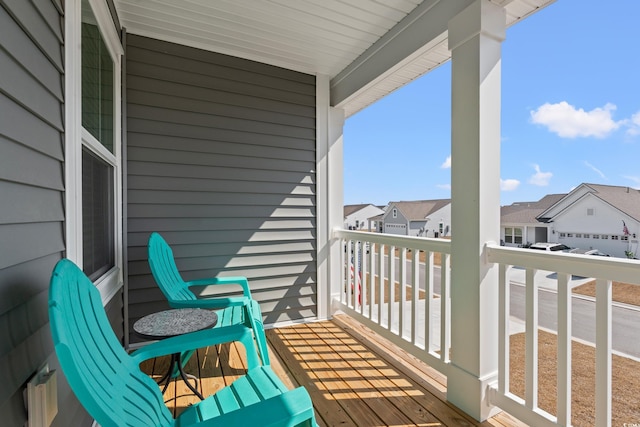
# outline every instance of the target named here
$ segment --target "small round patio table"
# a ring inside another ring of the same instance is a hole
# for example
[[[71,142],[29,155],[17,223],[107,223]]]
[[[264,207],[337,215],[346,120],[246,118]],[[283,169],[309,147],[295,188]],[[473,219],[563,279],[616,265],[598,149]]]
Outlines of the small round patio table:
[[[142,338],[158,340],[190,333],[214,327],[218,320],[217,314],[213,311],[196,308],[184,308],[182,309],[172,309],[150,314],[141,318],[135,322],[133,326],[134,332]],[[197,380],[195,387],[191,385],[187,377],[197,378],[185,373],[182,367],[181,353],[174,353],[171,357],[171,361],[167,372],[158,382],[159,386],[166,380],[162,393],[164,394],[171,380],[172,375],[177,367],[181,378],[193,393],[204,401],[203,395],[197,389]]]

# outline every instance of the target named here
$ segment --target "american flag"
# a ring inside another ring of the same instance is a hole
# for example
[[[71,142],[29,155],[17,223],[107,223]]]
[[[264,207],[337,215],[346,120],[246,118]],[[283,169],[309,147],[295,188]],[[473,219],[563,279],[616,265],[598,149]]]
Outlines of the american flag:
[[[626,236],[630,235],[629,231],[623,219],[622,223],[623,221],[623,235]]]
[[[356,294],[359,303],[362,303],[361,288],[361,272],[359,268],[358,269],[358,273],[356,276],[354,266],[355,264],[353,255],[351,258],[350,277],[350,282],[352,287],[352,291],[353,291],[354,283],[355,285],[357,281],[357,289]]]

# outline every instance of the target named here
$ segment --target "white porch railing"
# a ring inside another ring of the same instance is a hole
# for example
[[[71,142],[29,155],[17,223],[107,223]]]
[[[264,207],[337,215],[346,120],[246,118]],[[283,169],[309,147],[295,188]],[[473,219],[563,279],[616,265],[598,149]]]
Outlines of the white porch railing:
[[[486,245],[487,261],[499,264],[499,308],[500,312],[499,333],[499,383],[492,393],[491,402],[529,424],[538,426],[571,425],[571,411],[572,393],[571,389],[572,371],[571,353],[572,343],[572,292],[570,281],[572,275],[596,279],[595,316],[595,343],[596,371],[595,400],[596,426],[611,426],[612,340],[612,281],[634,284],[640,284],[640,263],[627,259],[560,253],[501,247],[497,245]],[[557,273],[557,415],[553,416],[538,407],[537,397],[539,392],[538,385],[538,285],[534,279],[537,269]],[[525,399],[510,393],[509,382],[510,271],[514,265],[526,270],[526,298],[525,341],[526,345],[525,366]]]
[[[333,236],[340,240],[342,263],[342,289],[334,296],[333,307],[349,314],[382,336],[446,375],[449,364],[450,336],[450,301],[449,297],[450,269],[450,240],[433,239],[354,231],[336,230]]]
[[[596,426],[611,425],[612,341],[612,281],[640,284],[640,262],[626,259],[539,251],[504,247],[488,243],[485,253],[488,262],[499,264],[499,301],[495,302],[499,312],[499,339],[498,382],[489,392],[490,402],[530,425],[542,426],[571,425],[572,379],[571,349],[572,345],[572,275],[596,279],[595,316],[596,391]],[[450,368],[450,263],[451,245],[449,240],[409,237],[384,234],[336,230],[333,236],[340,242],[342,262],[340,289],[334,289],[333,308],[344,311],[403,349],[446,375]],[[557,411],[555,416],[539,408],[537,395],[551,391],[538,389],[538,312],[539,286],[534,278],[538,270],[553,272],[557,277]],[[509,385],[509,370],[510,304],[511,274],[514,266],[524,270],[525,284],[525,390],[523,398],[513,394]]]

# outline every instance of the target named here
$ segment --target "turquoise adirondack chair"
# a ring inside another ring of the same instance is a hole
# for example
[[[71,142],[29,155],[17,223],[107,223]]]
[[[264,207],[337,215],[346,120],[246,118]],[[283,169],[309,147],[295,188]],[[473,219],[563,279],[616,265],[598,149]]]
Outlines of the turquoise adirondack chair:
[[[253,330],[258,352],[263,365],[269,365],[269,357],[261,310],[258,301],[252,300],[247,278],[239,276],[233,277],[208,278],[185,282],[182,277],[176,265],[172,249],[160,234],[154,232],[149,236],[148,247],[148,260],[153,277],[168,301],[170,308],[198,308],[219,310],[217,328],[237,324],[243,324]],[[193,286],[216,285],[231,285],[230,284],[242,286],[243,297],[222,297],[198,298],[189,288]],[[181,359],[184,365],[191,355],[191,351],[182,355]],[[248,304],[251,315],[246,319],[244,305]],[[178,375],[175,371],[174,377]]]
[[[261,366],[255,350],[251,330],[242,324],[210,329],[171,338],[150,344],[129,355],[122,347],[107,319],[98,290],[83,272],[71,261],[63,258],[56,266],[52,274],[49,298],[49,316],[54,345],[62,370],[77,398],[93,418],[103,427],[130,427],[245,426],[316,426],[312,403],[304,387],[288,390],[269,366]],[[233,341],[239,341],[246,349],[248,370],[246,374],[213,395],[189,407],[175,420],[165,405],[158,385],[138,367],[141,362],[156,357]]]

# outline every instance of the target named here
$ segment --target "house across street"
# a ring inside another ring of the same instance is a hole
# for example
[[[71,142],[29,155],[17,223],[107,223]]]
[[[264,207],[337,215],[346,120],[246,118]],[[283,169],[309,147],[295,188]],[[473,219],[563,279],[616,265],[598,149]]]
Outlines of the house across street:
[[[583,251],[596,250],[600,253],[618,257],[635,257],[638,252],[638,233],[640,233],[640,191],[626,187],[583,183],[567,194],[548,195],[536,202],[521,202],[501,207],[501,240],[507,246],[527,247],[532,244],[543,242],[559,243]]]

